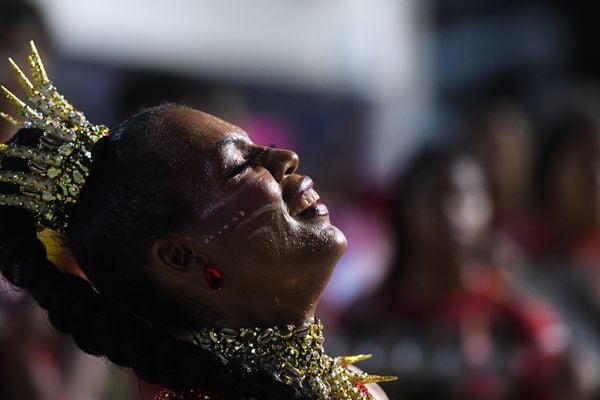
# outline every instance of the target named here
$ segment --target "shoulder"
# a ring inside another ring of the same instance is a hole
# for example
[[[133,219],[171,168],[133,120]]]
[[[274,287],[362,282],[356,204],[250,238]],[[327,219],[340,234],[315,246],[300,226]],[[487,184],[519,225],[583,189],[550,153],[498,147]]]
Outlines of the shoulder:
[[[367,384],[363,385],[368,391],[371,396],[376,400],[389,400],[387,396],[383,390],[378,384],[374,383],[370,384]],[[365,372],[353,365],[349,365],[345,368],[347,368],[351,371],[356,372]]]
[[[387,396],[381,387],[377,384],[367,384],[369,385],[365,385],[370,394],[372,395],[375,400],[389,400]]]

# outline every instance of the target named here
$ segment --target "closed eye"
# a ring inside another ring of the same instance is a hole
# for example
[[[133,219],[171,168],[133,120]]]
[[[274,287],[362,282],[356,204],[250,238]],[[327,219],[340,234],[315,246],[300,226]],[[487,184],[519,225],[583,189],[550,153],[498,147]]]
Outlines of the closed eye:
[[[230,179],[244,172],[249,168],[257,165],[265,150],[264,148],[254,147],[249,153],[245,160],[241,163],[232,166],[228,168],[225,172],[226,178]]]

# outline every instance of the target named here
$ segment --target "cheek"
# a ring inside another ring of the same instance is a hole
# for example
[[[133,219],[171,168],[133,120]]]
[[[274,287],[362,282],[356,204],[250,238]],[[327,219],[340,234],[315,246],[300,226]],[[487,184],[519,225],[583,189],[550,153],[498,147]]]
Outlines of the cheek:
[[[241,190],[235,201],[236,205],[243,210],[250,220],[254,214],[255,216],[267,207],[283,209],[284,205],[282,200],[281,191],[278,184],[268,179],[264,173],[260,176],[246,182],[242,191]]]
[[[233,192],[222,196],[205,212],[200,222],[204,233],[203,240],[206,244],[210,243],[214,244],[246,241],[250,238],[257,236],[257,230],[272,224],[275,217],[283,215],[285,211],[278,185],[260,176],[247,180],[239,185],[241,186]]]

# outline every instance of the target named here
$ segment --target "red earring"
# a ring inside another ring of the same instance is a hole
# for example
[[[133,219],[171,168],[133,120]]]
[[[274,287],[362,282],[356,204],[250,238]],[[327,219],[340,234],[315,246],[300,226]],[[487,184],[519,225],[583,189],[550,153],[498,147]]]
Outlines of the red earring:
[[[215,267],[210,266],[205,268],[205,278],[210,288],[214,290],[221,290],[224,284],[224,281],[222,275],[219,270]]]

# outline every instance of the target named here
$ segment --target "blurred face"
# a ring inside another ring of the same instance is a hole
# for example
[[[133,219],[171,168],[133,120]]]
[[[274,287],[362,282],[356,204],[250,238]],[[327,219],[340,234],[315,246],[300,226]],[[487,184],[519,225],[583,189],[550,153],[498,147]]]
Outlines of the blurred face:
[[[491,202],[487,189],[485,178],[480,166],[474,161],[467,157],[463,157],[451,162],[448,170],[440,168],[423,177],[411,197],[407,216],[412,235],[416,243],[420,245],[427,251],[445,257],[457,250],[467,250],[477,243],[478,239],[488,226],[491,218]]]
[[[508,108],[498,110],[490,117],[489,134],[486,145],[485,164],[489,176],[493,197],[494,206],[501,217],[509,214],[517,207],[521,205],[527,180],[530,157],[529,128],[524,115],[516,110]]]
[[[452,164],[450,172],[450,183],[451,191],[443,202],[444,213],[449,223],[451,234],[458,244],[468,247],[476,243],[480,235],[484,232],[491,218],[491,202],[483,173],[480,166],[475,161],[468,158],[460,158]]]
[[[199,173],[203,188],[202,203],[198,205],[196,217],[186,235],[193,248],[222,272],[226,284],[218,293],[220,304],[227,304],[229,311],[236,310],[252,320],[257,312],[274,307],[284,310],[313,306],[327,282],[337,261],[346,248],[345,236],[330,223],[327,207],[321,202],[311,179],[297,173],[299,161],[297,155],[291,151],[255,145],[241,129],[207,114],[192,110],[178,111],[178,123],[191,137],[202,165]]]
[[[554,199],[554,217],[565,235],[582,235],[597,229],[600,219],[600,137],[591,135],[586,139],[568,148],[557,161],[556,171],[552,183],[552,191]]]

